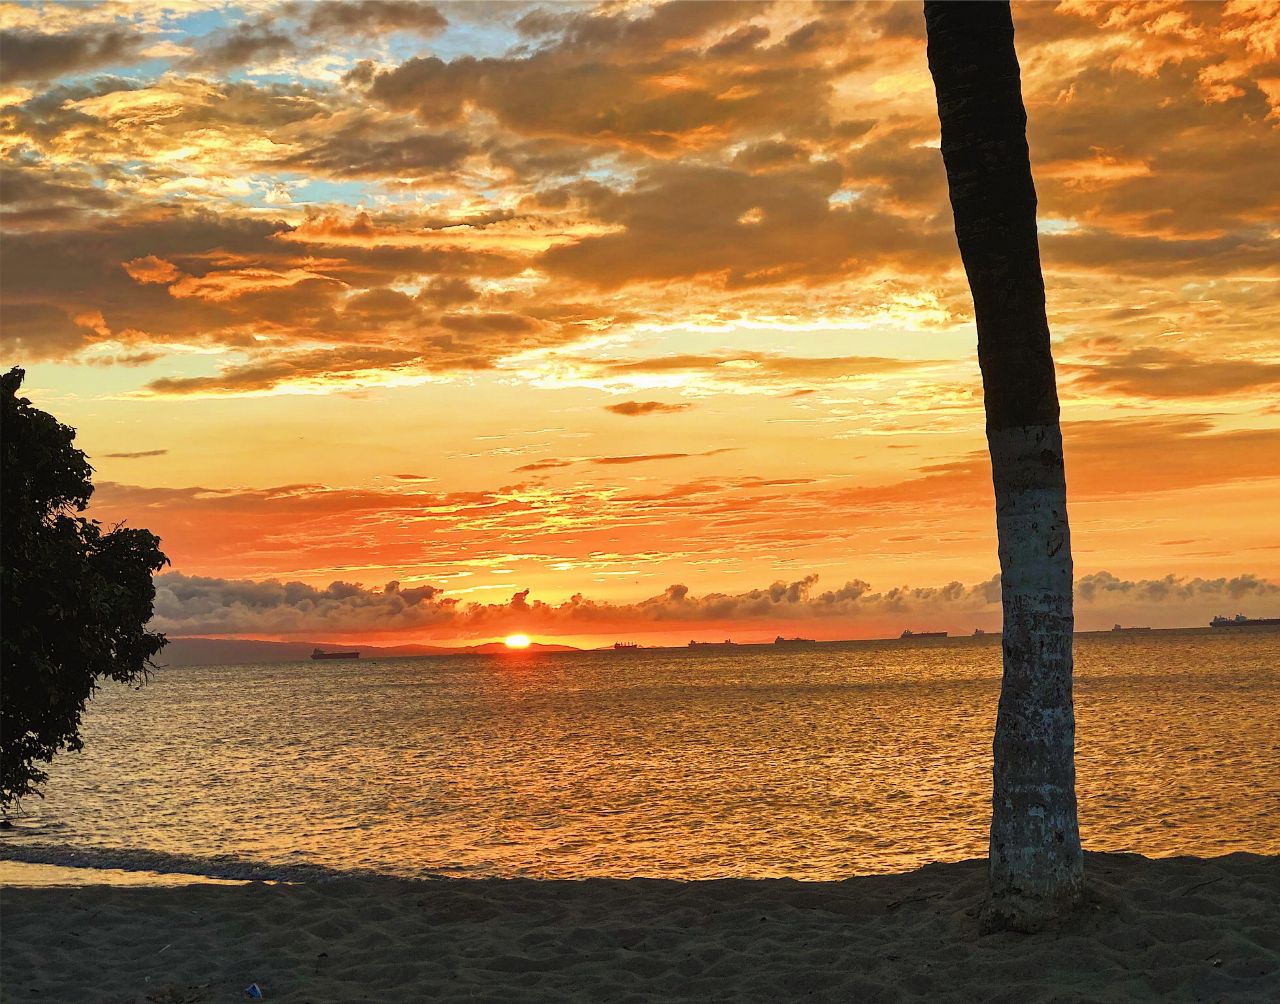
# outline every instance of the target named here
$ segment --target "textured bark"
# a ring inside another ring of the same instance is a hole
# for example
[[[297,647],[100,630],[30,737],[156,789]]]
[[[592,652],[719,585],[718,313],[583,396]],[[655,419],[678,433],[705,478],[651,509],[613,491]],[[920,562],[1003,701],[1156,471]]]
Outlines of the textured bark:
[[[1074,906],[1081,899],[1083,867],[1076,812],[1072,688],[1072,568],[1059,411],[1036,229],[1036,198],[1030,167],[1011,12],[1007,3],[925,2],[929,63],[936,89],[942,132],[942,147],[960,252],[973,296],[994,484],[1002,582],[1004,670],[993,750],[993,806],[989,861],[992,897],[988,920],[992,925],[1034,930]]]

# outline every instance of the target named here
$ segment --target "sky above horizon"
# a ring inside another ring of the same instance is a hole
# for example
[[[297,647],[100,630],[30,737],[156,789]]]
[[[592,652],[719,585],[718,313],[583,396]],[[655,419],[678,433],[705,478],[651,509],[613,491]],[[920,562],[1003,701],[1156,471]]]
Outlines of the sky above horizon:
[[[156,626],[175,635],[465,643],[521,631],[540,641],[835,638],[999,626],[997,558],[971,302],[954,243],[920,4],[699,3],[0,3],[3,239],[0,255],[4,363],[28,369],[24,394],[74,427],[97,472],[94,517],[153,529],[174,566],[158,579]],[[1280,547],[1274,517],[1280,477],[1280,5],[1080,2],[1014,4],[1064,428],[1081,626],[1204,624],[1213,613],[1280,613]]]

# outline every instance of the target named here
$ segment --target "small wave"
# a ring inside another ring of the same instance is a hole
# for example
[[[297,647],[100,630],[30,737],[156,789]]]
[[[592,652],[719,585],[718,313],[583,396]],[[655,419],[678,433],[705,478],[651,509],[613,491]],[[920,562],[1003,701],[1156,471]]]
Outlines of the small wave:
[[[175,854],[151,850],[119,848],[88,848],[47,842],[0,846],[0,861],[79,868],[198,876],[212,879],[296,883],[311,883],[355,879],[377,879],[405,881],[407,877],[386,874],[369,869],[341,870],[313,864],[275,864],[244,859],[233,855],[201,856]],[[420,879],[444,878],[434,873],[427,873],[414,877]]]

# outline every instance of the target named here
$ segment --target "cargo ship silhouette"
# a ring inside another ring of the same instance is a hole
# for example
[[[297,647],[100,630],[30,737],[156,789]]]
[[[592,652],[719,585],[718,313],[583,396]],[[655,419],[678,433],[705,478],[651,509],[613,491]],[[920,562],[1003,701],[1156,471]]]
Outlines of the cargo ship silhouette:
[[[310,658],[314,660],[355,659],[359,659],[359,651],[327,652],[317,647],[312,652]]]
[[[1280,627],[1280,617],[1274,618],[1250,618],[1238,613],[1233,619],[1221,616],[1215,616],[1210,623],[1211,628],[1265,627]]]

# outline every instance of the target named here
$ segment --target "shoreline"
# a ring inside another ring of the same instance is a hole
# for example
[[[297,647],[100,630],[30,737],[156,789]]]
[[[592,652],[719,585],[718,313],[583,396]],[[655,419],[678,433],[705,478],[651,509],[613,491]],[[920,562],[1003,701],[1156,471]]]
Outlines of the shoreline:
[[[172,885],[21,885],[7,881],[1,900],[4,949],[3,1000],[212,1001],[234,999],[255,982],[272,1001],[462,999],[704,1000],[708,999],[957,1000],[1149,999],[1243,1001],[1280,998],[1280,857],[1238,853],[1214,859],[1167,858],[1088,852],[1086,863],[1091,902],[1057,931],[1032,936],[979,933],[977,917],[985,890],[985,860],[930,865],[904,874],[859,876],[842,881],[595,879],[576,880],[339,878],[295,884],[198,882]]]

